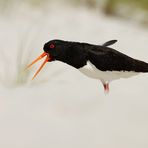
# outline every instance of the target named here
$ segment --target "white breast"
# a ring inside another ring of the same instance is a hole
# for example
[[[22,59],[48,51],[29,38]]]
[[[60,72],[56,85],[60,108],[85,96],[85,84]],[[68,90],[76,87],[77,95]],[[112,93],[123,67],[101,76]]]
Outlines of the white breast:
[[[128,78],[136,75],[140,73],[136,72],[130,71],[132,72],[126,71],[102,71],[98,69],[89,61],[86,63],[88,64],[78,70],[87,76],[92,78],[101,80],[103,82],[101,83],[109,82],[113,80],[119,79],[122,78]]]

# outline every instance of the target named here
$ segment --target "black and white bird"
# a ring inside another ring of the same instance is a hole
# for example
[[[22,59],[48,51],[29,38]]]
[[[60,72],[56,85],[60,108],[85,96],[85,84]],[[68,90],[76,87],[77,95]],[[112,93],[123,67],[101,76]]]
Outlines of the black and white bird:
[[[142,62],[144,61],[137,60],[128,56],[109,47],[111,45],[117,42],[117,40],[112,40],[107,42],[102,45],[95,45],[86,43],[74,42],[59,40],[52,40],[46,43],[45,44],[43,48],[44,52],[42,55],[41,55],[29,65],[27,66],[29,67],[31,66],[39,60],[46,56],[45,60],[34,76],[33,80],[45,64],[47,62],[55,61],[56,60],[61,61],[70,65],[77,69],[84,74],[89,77],[100,80],[104,86],[104,90],[105,92],[109,92],[109,83],[114,80],[122,78],[128,78],[132,76],[134,76],[140,73],[144,73],[148,72],[148,63]]]

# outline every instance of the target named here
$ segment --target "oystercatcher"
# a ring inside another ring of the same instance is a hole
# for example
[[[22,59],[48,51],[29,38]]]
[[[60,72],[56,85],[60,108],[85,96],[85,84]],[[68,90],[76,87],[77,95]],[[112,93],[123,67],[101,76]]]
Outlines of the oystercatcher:
[[[45,64],[47,62],[55,61],[56,60],[61,61],[70,65],[77,69],[81,72],[87,76],[95,79],[99,79],[102,83],[104,87],[104,90],[107,94],[109,91],[109,83],[114,80],[122,78],[128,78],[132,76],[134,76],[140,73],[143,73],[148,72],[148,63],[142,62],[144,61],[137,60],[115,50],[115,49],[108,47],[110,46],[117,42],[117,40],[112,40],[107,42],[102,45],[95,45],[86,43],[57,40],[52,40],[46,43],[45,44],[43,50],[44,50],[43,54],[42,54],[27,67],[31,66],[39,60],[46,56],[45,60],[34,76],[33,80]]]

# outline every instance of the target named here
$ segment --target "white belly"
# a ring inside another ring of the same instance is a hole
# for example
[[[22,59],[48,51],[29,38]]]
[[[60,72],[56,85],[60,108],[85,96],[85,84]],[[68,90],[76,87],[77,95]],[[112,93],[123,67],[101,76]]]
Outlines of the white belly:
[[[122,78],[128,78],[132,76],[134,76],[140,73],[136,72],[134,72],[130,71],[132,72],[124,71],[102,71],[98,69],[89,61],[88,61],[86,66],[83,67],[78,70],[87,76],[95,79],[99,79],[103,82],[102,83],[106,82],[110,82],[110,81]]]

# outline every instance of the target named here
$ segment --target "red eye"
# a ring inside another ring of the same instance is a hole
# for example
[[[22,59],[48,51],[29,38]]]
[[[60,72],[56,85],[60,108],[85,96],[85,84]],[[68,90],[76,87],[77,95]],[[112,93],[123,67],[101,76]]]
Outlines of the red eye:
[[[50,44],[50,48],[52,49],[56,47],[55,46],[54,44]]]

